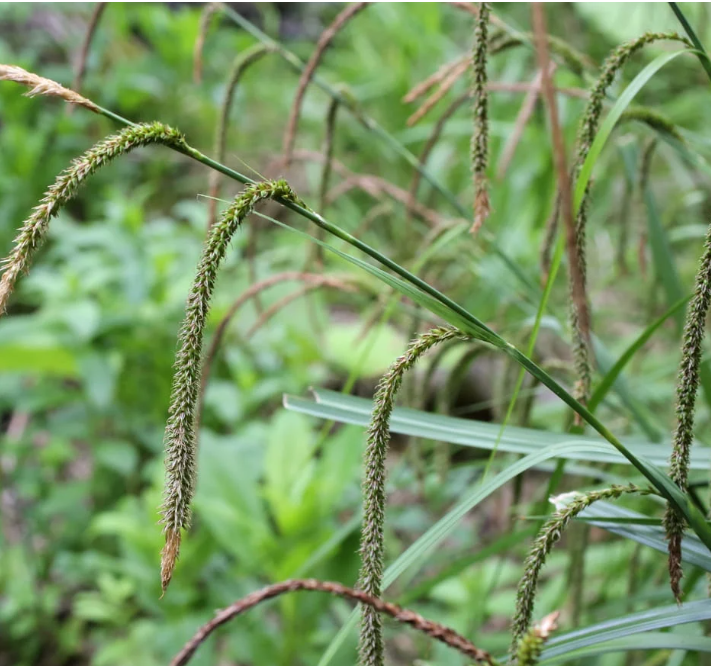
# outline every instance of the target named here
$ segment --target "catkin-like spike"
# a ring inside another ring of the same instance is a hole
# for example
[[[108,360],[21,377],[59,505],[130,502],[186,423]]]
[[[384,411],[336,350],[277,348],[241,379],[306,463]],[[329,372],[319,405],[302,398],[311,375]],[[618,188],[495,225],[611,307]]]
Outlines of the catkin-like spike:
[[[386,495],[385,487],[386,479],[385,463],[390,439],[389,422],[397,392],[400,387],[404,373],[409,370],[424,353],[435,345],[454,338],[467,338],[459,331],[451,327],[439,327],[431,330],[413,341],[405,353],[394,362],[379,383],[374,399],[374,406],[368,433],[364,462],[363,497],[363,517],[360,552],[362,561],[358,588],[376,597],[381,594],[384,553],[384,530]],[[371,609],[363,608],[359,652],[361,666],[382,666],[384,653],[381,617]]]
[[[481,2],[475,28],[475,40],[472,57],[473,84],[472,88],[474,129],[471,142],[471,155],[474,186],[474,221],[471,229],[471,233],[476,233],[490,214],[490,207],[486,171],[488,163],[488,117],[487,68],[488,30],[490,7],[488,3]]]
[[[25,95],[29,97],[40,95],[59,97],[70,103],[79,105],[98,113],[98,107],[93,102],[74,91],[66,88],[54,81],[37,75],[27,71],[17,66],[11,65],[0,64],[0,81],[5,80],[15,82],[30,88],[30,89]]]
[[[681,363],[679,368],[677,384],[676,429],[674,434],[670,468],[671,479],[685,492],[688,487],[689,457],[693,439],[694,416],[707,314],[711,300],[711,226],[709,226],[696,279],[695,294],[688,307],[684,332]],[[681,545],[684,528],[684,519],[669,505],[665,513],[664,522],[668,543],[670,580],[673,593],[678,602],[681,598],[680,582],[683,575],[681,565]]]
[[[646,124],[651,128],[660,132],[665,133],[679,141],[684,143],[684,140],[675,124],[669,118],[658,112],[647,107],[637,106],[631,106],[621,116],[618,122],[634,121]]]
[[[575,271],[581,278],[582,284],[577,286],[573,284],[573,270],[571,274],[570,322],[573,335],[573,353],[577,376],[574,392],[574,396],[585,405],[590,395],[591,374],[589,355],[590,325],[589,307],[586,296],[581,303],[571,295],[575,293],[586,295],[586,231],[589,203],[590,185],[588,185],[577,214],[576,228],[577,261],[579,270]],[[678,41],[690,47],[690,41],[674,32],[668,33],[647,33],[614,49],[605,61],[600,75],[591,92],[589,102],[579,128],[577,142],[577,151],[574,174],[577,179],[598,131],[605,96],[617,73],[625,64],[632,55],[648,44],[661,40]]]
[[[557,621],[560,613],[556,611],[543,618],[540,622],[533,626],[520,641],[516,657],[516,662],[517,666],[535,666],[540,658],[543,646],[550,636],[551,633],[557,629]]]
[[[512,625],[512,654],[516,654],[520,640],[527,633],[531,622],[539,576],[546,559],[553,547],[560,539],[569,522],[589,506],[598,500],[616,499],[625,494],[635,493],[644,494],[650,492],[633,485],[624,486],[614,485],[609,488],[584,494],[580,493],[571,493],[572,499],[557,510],[541,529],[524,564],[524,573],[517,590],[516,610]],[[568,496],[551,499],[557,507],[563,500],[569,500]]]
[[[600,75],[590,94],[590,99],[580,126],[578,133],[576,168],[578,172],[582,167],[598,131],[606,93],[620,69],[624,66],[631,56],[648,44],[662,40],[678,41],[690,47],[691,45],[689,41],[675,32],[667,33],[647,33],[623,44],[614,49],[605,61]]]
[[[182,148],[185,144],[182,134],[176,130],[157,122],[148,124],[133,125],[120,132],[101,141],[72,162],[70,166],[58,176],[54,184],[50,186],[39,204],[25,221],[15,239],[12,251],[4,261],[4,268],[0,282],[0,313],[4,311],[17,279],[21,272],[28,270],[34,253],[43,241],[50,221],[70,199],[74,197],[81,184],[98,169],[119,156],[125,154],[138,147],[156,143]]]
[[[225,211],[214,226],[205,242],[195,278],[187,300],[184,319],[179,334],[171,399],[165,433],[165,455],[166,477],[164,499],[161,510],[166,540],[161,563],[161,579],[163,591],[168,587],[179,552],[182,529],[189,527],[190,517],[190,505],[194,491],[196,471],[195,418],[201,375],[203,334],[217,272],[234,232],[260,201],[271,199],[300,203],[290,186],[283,180],[258,183],[248,186]]]

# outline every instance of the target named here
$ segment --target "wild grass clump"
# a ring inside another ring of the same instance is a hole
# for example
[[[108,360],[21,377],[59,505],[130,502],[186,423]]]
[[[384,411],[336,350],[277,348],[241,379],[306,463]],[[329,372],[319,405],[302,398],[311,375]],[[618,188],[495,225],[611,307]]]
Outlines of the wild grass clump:
[[[657,492],[669,501],[664,520],[668,540],[671,583],[675,598],[681,599],[681,543],[687,519],[705,545],[711,544],[709,529],[689,501],[688,473],[705,325],[711,298],[711,226],[708,233],[686,322],[677,390],[677,420],[669,478],[617,439],[586,405],[590,391],[590,314],[586,291],[585,229],[590,200],[588,187],[574,220],[571,182],[548,50],[580,76],[590,65],[585,57],[547,35],[542,5],[534,7],[535,37],[540,73],[527,90],[525,82],[515,90],[528,92],[523,125],[531,118],[538,95],[544,97],[549,114],[558,185],[552,220],[544,241],[542,264],[547,277],[558,215],[565,219],[571,277],[569,303],[577,384],[573,396],[543,369],[551,359],[533,362],[535,337],[550,291],[546,290],[535,325],[528,356],[470,311],[359,238],[370,215],[351,233],[306,207],[284,179],[257,183],[223,165],[229,116],[235,90],[246,69],[268,53],[277,53],[302,72],[282,143],[286,166],[297,158],[294,148],[302,102],[322,57],[338,33],[370,3],[360,2],[347,6],[321,36],[306,66],[277,43],[260,44],[242,53],[231,69],[215,135],[215,160],[190,147],[178,131],[159,123],[134,125],[59,84],[12,66],[0,66],[0,78],[30,86],[30,93],[58,97],[129,125],[125,130],[96,144],[59,176],[19,232],[0,279],[0,308],[4,309],[19,274],[28,268],[51,220],[96,169],[139,146],[161,143],[212,168],[210,193],[217,197],[220,173],[248,185],[217,220],[212,200],[209,227],[180,326],[165,436],[165,491],[160,511],[165,540],[161,558],[161,588],[166,592],[178,559],[183,531],[191,525],[191,504],[195,490],[200,407],[211,364],[230,319],[243,304],[269,286],[282,282],[303,282],[305,286],[261,313],[247,338],[285,304],[322,285],[350,291],[346,278],[291,269],[252,284],[234,303],[220,323],[207,354],[203,354],[204,334],[218,273],[233,235],[259,203],[270,199],[295,212],[382,264],[389,273],[335,247],[329,248],[407,299],[416,331],[424,318],[447,322],[414,339],[377,385],[365,448],[362,487],[363,511],[360,548],[361,566],[356,590],[337,583],[307,579],[291,580],[267,586],[227,607],[197,632],[172,663],[176,666],[186,664],[202,642],[219,626],[270,598],[302,590],[329,593],[361,604],[359,658],[361,666],[384,666],[383,614],[448,645],[475,662],[495,666],[497,660],[452,629],[382,600],[386,511],[386,462],[390,440],[390,420],[403,377],[427,351],[449,340],[477,342],[451,365],[450,377],[436,403],[447,407],[475,355],[490,347],[516,362],[500,374],[513,396],[494,451],[514,407],[521,380],[509,387],[506,373],[519,366],[576,412],[647,478],[656,490],[617,485],[584,494],[576,493],[556,498],[557,509],[533,542],[518,587],[512,627],[511,661],[519,666],[532,666],[540,660],[545,642],[557,627],[557,612],[531,627],[540,575],[552,548],[560,541],[569,523],[594,502]],[[436,122],[419,160],[361,111],[348,91],[315,81],[332,96],[327,111],[318,197],[321,209],[349,190],[358,188],[377,199],[387,194],[432,227],[417,248],[423,255],[432,241],[467,229],[416,200],[421,175],[438,191],[447,194],[462,217],[470,215],[422,168],[449,117],[471,97],[473,121],[470,152],[474,196],[473,233],[481,227],[490,212],[487,172],[489,155],[488,55],[529,39],[525,34],[502,30],[492,39],[488,24],[498,24],[489,4],[453,3],[475,16],[475,42],[470,58],[459,58],[436,72],[407,96],[409,100],[440,86],[410,119],[414,123],[435,105],[471,64],[474,83]],[[354,112],[364,133],[370,132],[396,149],[415,171],[409,192],[380,176],[353,172],[334,158],[340,108]],[[675,33],[650,33],[616,48],[604,63],[580,125],[573,177],[579,176],[599,129],[603,102],[617,73],[637,50],[661,38],[689,42]],[[483,476],[489,494],[521,472],[561,454],[568,441],[534,453],[492,481]],[[621,119],[643,121],[650,129],[680,140],[682,136],[669,120],[651,109],[629,109]],[[202,78],[202,52],[212,14],[229,8],[210,4],[205,10],[195,51],[195,81]],[[500,254],[531,290],[529,304],[540,297],[536,287],[505,253]],[[486,496],[484,492],[455,506],[445,519],[451,521]],[[647,179],[656,138],[644,152],[641,175]],[[574,442],[595,461],[596,444]],[[434,529],[421,542],[426,549],[439,542]],[[493,404],[506,402],[495,388]],[[441,481],[446,481],[448,467],[440,466]],[[342,181],[330,190],[330,181],[337,176]],[[325,266],[319,257],[309,265]],[[521,438],[521,450],[531,444]]]

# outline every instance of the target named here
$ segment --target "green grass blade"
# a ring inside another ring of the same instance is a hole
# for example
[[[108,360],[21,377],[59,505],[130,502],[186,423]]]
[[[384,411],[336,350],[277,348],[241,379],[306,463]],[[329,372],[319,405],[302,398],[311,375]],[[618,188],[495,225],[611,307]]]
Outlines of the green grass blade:
[[[462,557],[451,564],[438,573],[412,588],[408,588],[398,600],[401,605],[407,606],[424,596],[440,583],[453,577],[475,564],[497,555],[504,554],[512,547],[519,544],[524,539],[535,536],[536,532],[535,526],[530,526],[515,532],[506,533],[498,539],[474,553]]]
[[[655,198],[648,183],[644,185],[643,196],[644,201],[647,211],[647,218],[649,234],[649,241],[651,246],[655,272],[662,285],[666,298],[668,306],[673,306],[683,297],[684,293],[665,228],[662,224]],[[683,327],[684,321],[683,312],[679,311],[675,318],[680,331]]]
[[[527,347],[527,355],[532,358],[540,329],[542,318],[546,310],[554,282],[560,266],[565,249],[564,236],[559,234],[544,291],[538,307]],[[525,371],[522,367],[518,374],[514,390],[499,431],[496,442],[487,462],[483,477],[485,479],[498,449],[499,444],[516,405],[525,375]]]
[[[436,414],[408,408],[397,407],[393,410],[390,426],[392,432],[408,436],[419,436],[426,439],[486,450],[492,450],[498,436],[499,426],[495,424]],[[365,427],[369,424],[372,408],[372,401],[362,398],[325,390],[317,389],[312,400],[293,396],[284,396],[284,406],[288,409],[316,417]],[[524,455],[537,451],[549,444],[558,443],[568,443],[572,445],[603,442],[598,439],[587,436],[537,430],[509,425],[498,446],[502,451]],[[643,456],[659,466],[664,466],[668,458],[668,448],[651,443],[634,442],[627,445],[636,455]],[[586,458],[572,448],[559,456],[565,460],[613,463],[631,465],[630,461],[611,447],[594,459]],[[709,447],[693,446],[691,456],[691,470],[707,470],[711,452]]]
[[[697,56],[700,60],[701,64],[710,80],[711,80],[711,63],[704,47],[679,6],[677,2],[669,2],[669,4],[674,13],[684,28],[690,40],[697,51]]]
[[[613,386],[613,390],[619,397],[622,403],[650,441],[659,443],[666,435],[667,428],[665,424],[654,424],[655,417],[649,410],[636,396],[629,388],[624,376],[619,376]],[[606,375],[612,368],[614,364],[612,355],[597,336],[593,335],[592,338],[595,361],[598,372]]]
[[[498,344],[498,336],[482,322],[472,316],[459,306],[454,310],[446,303],[450,300],[428,285],[428,292],[418,288],[420,283],[426,284],[407,270],[392,262],[388,261],[395,266],[401,274],[407,275],[410,279],[406,281],[390,274],[358,258],[343,252],[333,246],[302,231],[294,228],[264,214],[258,215],[291,232],[302,236],[323,247],[339,257],[374,276],[403,295],[409,297],[419,305],[476,338],[492,344]],[[432,293],[438,294],[441,298],[434,297]]]
[[[711,638],[702,636],[662,632],[647,632],[642,634],[623,638],[599,644],[594,647],[580,649],[574,652],[561,654],[551,657],[549,652],[552,648],[543,651],[541,659],[538,663],[542,665],[581,663],[581,659],[603,654],[636,650],[686,650],[692,652],[711,653]]]
[[[702,600],[686,603],[682,606],[672,605],[643,611],[616,618],[553,637],[547,642],[545,657],[551,658],[566,654],[572,651],[612,640],[626,637],[645,632],[711,619],[711,600]]]
[[[626,366],[634,356],[646,343],[652,336],[670,317],[675,316],[677,312],[682,311],[691,296],[689,296],[679,301],[665,312],[665,313],[651,324],[630,344],[610,370],[606,374],[603,379],[594,391],[588,406],[593,413],[612,387]]]
[[[685,49],[660,55],[643,69],[623,92],[605,118],[587,156],[575,185],[574,198],[574,210],[578,210],[583,199],[586,189],[591,178],[593,169],[601,152],[615,125],[634,98],[656,73],[675,58],[685,53],[691,53],[690,49]]]
[[[677,507],[686,518],[693,530],[709,550],[711,550],[711,527],[706,521],[704,516],[685,494],[652,462],[651,457],[638,453],[615,438],[602,423],[597,420],[590,412],[581,406],[551,379],[553,385],[567,398],[566,402],[571,402],[577,405],[579,413],[583,414],[588,422],[597,424],[596,429],[608,442],[612,443],[619,453],[638,469],[642,474],[661,494],[665,498]],[[535,375],[539,371],[545,375],[536,365],[523,357],[534,369],[530,372]],[[395,413],[391,420],[391,427],[395,429]],[[708,457],[704,459],[703,468],[707,468]],[[331,413],[328,417],[338,420],[335,414]],[[447,439],[439,433],[436,439]],[[666,452],[656,447],[658,451],[666,456]],[[419,436],[425,436],[424,431],[420,429]],[[610,454],[609,450],[600,455]],[[418,410],[408,410],[410,414]],[[354,399],[349,396],[341,396],[345,398]],[[566,436],[570,442],[571,436]],[[552,433],[546,435],[551,438]]]
[[[617,522],[609,521],[610,518],[639,520],[645,518],[640,513],[609,503],[599,502],[587,509],[584,514],[589,522],[616,535],[624,537],[667,555],[668,549],[664,531],[661,525],[648,525],[642,524],[632,527],[627,527]],[[695,537],[688,535],[683,538],[683,562],[699,567],[706,571],[711,572],[711,556],[705,546]]]

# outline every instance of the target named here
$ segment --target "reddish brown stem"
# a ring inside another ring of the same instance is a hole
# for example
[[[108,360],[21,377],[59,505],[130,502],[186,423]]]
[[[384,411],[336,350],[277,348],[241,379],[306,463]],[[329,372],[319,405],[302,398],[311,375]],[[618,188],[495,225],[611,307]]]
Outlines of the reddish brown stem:
[[[193,56],[193,83],[198,84],[202,83],[203,63],[203,55],[204,47],[212,18],[221,3],[211,2],[204,6],[200,19],[198,34],[195,42]]]
[[[425,166],[430,154],[439,140],[446,124],[449,120],[464,103],[470,99],[470,92],[466,92],[453,101],[440,117],[434,127],[431,134],[420,155],[419,162],[421,166]],[[415,170],[413,176],[409,191],[408,213],[412,213],[413,208],[417,205],[417,195],[421,181],[422,175],[420,170]]]
[[[469,55],[467,54],[441,66],[437,71],[413,87],[403,98],[403,103],[411,103],[426,93],[435,86],[441,83],[455,70],[463,63],[469,63]]]
[[[319,276],[321,279],[312,283],[307,284],[298,290],[284,297],[265,310],[252,327],[245,333],[245,340],[249,340],[257,331],[282,309],[288,305],[311,291],[323,287],[329,287],[339,289],[346,292],[354,292],[353,287],[339,280],[325,276]]]
[[[469,59],[464,59],[455,66],[442,81],[438,89],[426,99],[424,103],[407,119],[406,124],[412,126],[425,116],[449,91],[457,81],[469,68]]]
[[[385,601],[359,590],[352,589],[338,583],[306,579],[304,580],[291,580],[268,586],[254,592],[217,613],[211,621],[203,625],[173,660],[170,666],[185,666],[199,647],[215,629],[263,602],[286,593],[301,591],[319,591],[350,599],[371,607],[380,613],[390,616],[398,622],[409,625],[415,629],[451,647],[475,662],[494,666],[495,662],[490,654],[478,648],[461,635],[446,626],[426,619],[414,612]]]
[[[107,6],[107,2],[101,2],[96,4],[91,14],[77,63],[77,67],[74,80],[72,87],[76,92],[80,92],[81,90],[86,70],[86,66],[89,52],[99,21]],[[71,105],[68,110],[72,109]]]
[[[550,63],[547,43],[544,5],[536,2],[532,8],[532,14],[539,66],[542,74],[541,83],[543,94],[547,105],[550,120],[554,162],[557,173],[558,191],[560,198],[560,212],[564,223],[566,235],[566,244],[573,286],[572,295],[580,320],[581,329],[589,341],[590,323],[589,309],[577,247],[570,179],[566,163],[566,152],[564,140],[560,126],[556,101],[555,91],[550,74]]]
[[[303,100],[307,88],[324,53],[340,30],[357,14],[368,6],[370,2],[358,2],[347,6],[336,18],[331,25],[326,28],[321,35],[314,51],[300,77],[294,102],[292,106],[283,142],[284,164],[287,169],[291,164],[295,140]]]
[[[541,91],[541,72],[539,71],[532,82],[531,87],[527,93],[519,111],[513,130],[509,136],[501,153],[497,168],[497,179],[500,180],[504,178],[519,143],[523,135],[525,128],[533,114]]]

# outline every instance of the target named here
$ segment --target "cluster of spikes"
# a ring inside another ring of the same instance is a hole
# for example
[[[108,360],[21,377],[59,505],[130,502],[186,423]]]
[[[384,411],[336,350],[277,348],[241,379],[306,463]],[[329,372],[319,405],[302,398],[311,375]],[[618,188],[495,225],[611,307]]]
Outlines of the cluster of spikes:
[[[449,340],[473,340],[458,329],[447,326],[433,329],[413,340],[404,354],[394,362],[377,387],[364,457],[361,568],[357,590],[339,584],[312,580],[293,580],[263,588],[225,609],[199,631],[172,663],[186,664],[197,648],[215,628],[262,602],[283,594],[304,590],[325,592],[353,600],[363,606],[359,652],[361,666],[383,666],[385,653],[381,619],[383,614],[441,641],[477,663],[496,666],[497,660],[451,629],[382,600],[386,493],[386,460],[390,438],[389,421],[403,377],[428,350]],[[166,540],[161,563],[161,584],[164,593],[172,578],[183,531],[189,527],[196,475],[196,439],[205,325],[219,268],[235,231],[263,200],[306,207],[285,180],[250,183],[216,220],[213,207],[208,232],[186,305],[183,323],[180,327],[171,400],[165,434],[166,485],[161,513]],[[196,154],[180,132],[160,122],[133,124],[94,145],[62,172],[21,227],[0,276],[0,312],[4,312],[19,275],[29,269],[33,256],[45,238],[50,221],[98,168],[140,147],[158,143],[186,155]],[[569,495],[543,526],[530,551],[519,587],[512,629],[511,663],[528,666],[538,663],[544,643],[557,626],[557,612],[532,625],[538,579],[547,557],[571,521],[594,502],[653,492],[633,485]],[[682,491],[686,491],[705,323],[711,301],[711,227],[696,276],[696,290],[687,312],[677,390],[677,417],[670,476]],[[491,212],[488,187],[488,57],[521,43],[522,37],[511,38],[500,32],[490,36],[491,10],[487,3],[467,7],[475,16],[474,45],[471,56],[472,87],[463,99],[472,99],[473,129],[471,148],[474,199],[473,232],[479,229]],[[586,268],[585,239],[591,187],[587,188],[575,221],[577,284],[571,276],[571,311],[577,399],[585,405],[590,394],[590,315],[585,290]],[[666,39],[691,45],[676,33],[648,33],[615,49],[603,64],[580,125],[573,174],[577,178],[598,132],[605,96],[617,73],[636,51],[653,42]],[[371,3],[361,2],[347,6],[324,32],[302,76],[284,141],[285,164],[293,159],[295,137],[303,95],[326,49],[347,23]],[[0,80],[13,81],[29,88],[28,94],[58,97],[69,103],[121,120],[73,90],[15,66],[0,65]],[[215,138],[215,154],[224,157],[228,115],[235,90],[246,68],[277,49],[269,43],[246,52],[235,60]],[[670,504],[663,519],[669,546],[669,570],[674,597],[681,600],[681,544],[686,522]],[[445,87],[437,102],[467,68],[454,62],[416,88],[414,98],[438,83]],[[582,73],[591,63],[563,42],[548,37],[548,47],[575,72]],[[631,109],[626,119],[639,120],[674,136],[677,130],[668,120],[649,110]],[[196,50],[195,81],[200,82],[202,70],[202,46],[212,16],[219,8],[218,2],[207,5]],[[324,184],[330,172],[337,98],[329,110]],[[557,204],[548,235],[553,239],[559,208]],[[211,182],[211,194],[218,195],[217,175]],[[325,202],[325,184],[320,197]]]

